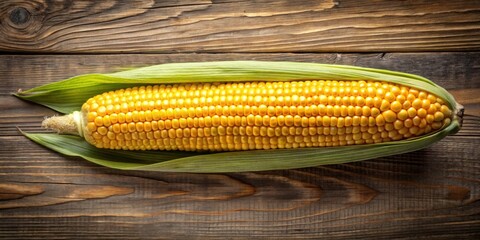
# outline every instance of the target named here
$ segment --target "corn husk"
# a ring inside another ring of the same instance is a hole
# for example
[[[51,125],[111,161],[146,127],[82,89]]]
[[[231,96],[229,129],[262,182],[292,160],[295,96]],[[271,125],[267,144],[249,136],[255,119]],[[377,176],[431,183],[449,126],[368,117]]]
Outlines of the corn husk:
[[[65,114],[79,110],[84,102],[91,97],[107,91],[141,85],[175,83],[202,82],[274,81],[319,80],[369,80],[382,81],[405,85],[430,92],[443,99],[455,113],[463,111],[461,107],[447,91],[426,78],[410,74],[385,70],[341,65],[287,62],[228,61],[226,62],[179,63],[157,65],[108,74],[88,74],[41,86],[15,94],[20,98],[38,103]],[[50,149],[69,156],[76,156],[107,167],[126,170],[168,171],[183,172],[232,172],[255,171],[309,167],[327,164],[337,164],[358,161],[414,151],[424,148],[459,130],[461,121],[456,115],[451,123],[440,130],[420,137],[405,140],[375,144],[334,147],[264,150],[212,153],[206,153],[171,151],[128,151],[99,149],[89,144],[82,137],[47,133],[31,133],[21,132],[28,138]]]

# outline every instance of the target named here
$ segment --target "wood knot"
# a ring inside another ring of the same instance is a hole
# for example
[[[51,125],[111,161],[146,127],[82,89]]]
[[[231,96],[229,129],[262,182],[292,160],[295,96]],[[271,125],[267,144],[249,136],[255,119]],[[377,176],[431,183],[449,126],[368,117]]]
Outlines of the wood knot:
[[[31,18],[31,13],[26,9],[22,7],[16,7],[18,8],[14,8],[10,13],[9,17],[11,22],[16,25],[23,25],[27,23]]]
[[[44,25],[42,20],[46,17],[45,10],[46,7],[39,2],[33,1],[13,1],[10,4],[0,8],[0,35],[5,38],[1,39],[7,43],[17,43],[21,42],[24,43],[34,41],[37,37],[41,29]]]

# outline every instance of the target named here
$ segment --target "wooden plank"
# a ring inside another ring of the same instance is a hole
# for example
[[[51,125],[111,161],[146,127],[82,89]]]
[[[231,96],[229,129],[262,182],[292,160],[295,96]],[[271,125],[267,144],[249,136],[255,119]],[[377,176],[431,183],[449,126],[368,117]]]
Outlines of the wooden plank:
[[[480,120],[478,92],[480,88],[480,53],[395,53],[391,54],[235,54],[85,55],[0,55],[0,170],[0,238],[40,238],[151,239],[155,238],[224,239],[266,238],[277,239],[310,238],[314,239],[429,238],[443,239],[460,238],[471,239],[480,237],[480,231],[474,227],[480,224],[480,173],[479,168]],[[171,62],[237,60],[285,60],[350,64],[369,67],[378,67],[415,73],[428,77],[450,90],[468,107],[463,128],[458,134],[449,137],[422,151],[354,163],[293,170],[222,174],[194,174],[121,171],[104,168],[77,158],[63,156],[39,146],[19,135],[15,126],[37,131],[43,116],[55,114],[51,110],[17,99],[9,94],[20,88],[25,89],[77,75],[92,72],[109,72],[140,65]]]
[[[216,239],[226,237],[230,239],[259,238],[316,238],[341,239],[382,237],[387,239],[413,236],[417,238],[425,237],[444,238],[456,237],[471,238],[480,234],[473,226],[480,224],[480,198],[478,152],[479,137],[474,139],[452,136],[430,148],[418,152],[356,163],[295,170],[252,173],[218,174],[191,174],[136,172],[124,172],[102,168],[75,158],[66,157],[47,151],[20,137],[0,137],[5,147],[14,151],[0,154],[0,235],[10,233],[17,237],[30,238],[74,238],[78,235],[88,237],[124,239],[138,238],[143,239],[167,236],[171,238],[203,238]]]
[[[315,53],[259,54],[245,54],[241,53],[229,54],[124,54],[119,56],[114,54],[92,55],[0,55],[0,94],[8,94],[14,92],[21,88],[26,89],[50,82],[62,80],[77,75],[91,73],[106,73],[124,70],[135,67],[139,67],[165,63],[182,62],[227,61],[243,60],[311,62],[320,63],[353,65],[357,66],[378,68],[417,74],[430,79],[443,87],[449,89],[480,88],[480,52],[442,52],[440,53],[323,53],[319,54]]]
[[[347,0],[298,1],[278,0],[242,1],[225,1],[191,0],[178,2],[174,0],[158,1],[126,1],[114,0],[102,1],[74,0],[56,1],[29,1],[7,0],[0,3],[0,51],[50,53],[86,53],[90,52],[113,53],[140,52],[144,53],[199,52],[373,52],[438,51],[467,51],[480,49],[480,2],[468,0],[440,0],[433,3],[429,1]]]

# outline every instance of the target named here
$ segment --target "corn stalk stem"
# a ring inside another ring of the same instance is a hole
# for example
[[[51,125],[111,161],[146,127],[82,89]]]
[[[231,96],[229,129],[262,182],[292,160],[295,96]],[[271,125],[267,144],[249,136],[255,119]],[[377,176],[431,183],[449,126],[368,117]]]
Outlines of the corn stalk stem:
[[[42,123],[42,127],[56,131],[59,134],[66,134],[83,136],[82,125],[82,118],[80,112],[76,111],[70,114],[61,116],[53,116],[45,119]]]

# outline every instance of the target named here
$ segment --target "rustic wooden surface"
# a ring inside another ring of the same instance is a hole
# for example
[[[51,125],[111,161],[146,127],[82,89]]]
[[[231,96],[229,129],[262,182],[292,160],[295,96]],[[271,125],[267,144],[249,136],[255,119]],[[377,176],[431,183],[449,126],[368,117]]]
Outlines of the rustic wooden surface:
[[[479,21],[480,5],[478,0],[438,0],[433,3],[429,1],[347,0],[258,0],[254,1],[232,0],[147,0],[122,1],[62,0],[56,1],[34,0],[5,0],[0,2],[0,48],[10,51],[43,52],[73,52],[78,53],[105,52],[254,52],[330,52],[411,51],[449,50],[462,51],[480,50],[480,26]]]
[[[480,238],[480,64],[480,1],[474,1],[333,1],[206,1],[202,0],[174,1],[7,1],[0,3],[0,239],[83,239],[291,239],[295,238],[328,239],[476,239]],[[28,141],[18,132],[17,127],[31,131],[40,131],[40,121],[54,111],[17,99],[10,93],[84,73],[117,71],[127,68],[161,63],[216,60],[280,60],[346,64],[403,71],[423,75],[448,89],[467,110],[462,131],[420,151],[355,163],[292,170],[223,174],[192,174],[121,171],[104,168],[79,159],[60,155]]]

